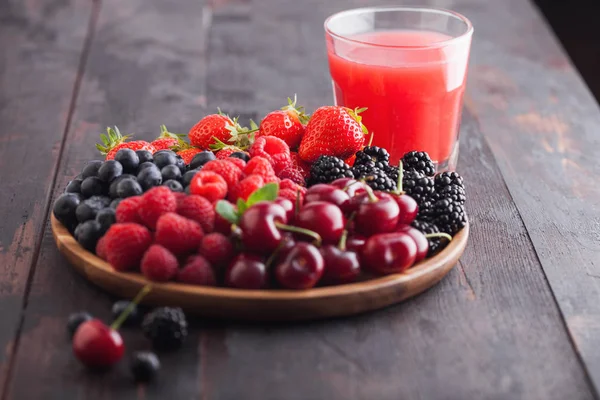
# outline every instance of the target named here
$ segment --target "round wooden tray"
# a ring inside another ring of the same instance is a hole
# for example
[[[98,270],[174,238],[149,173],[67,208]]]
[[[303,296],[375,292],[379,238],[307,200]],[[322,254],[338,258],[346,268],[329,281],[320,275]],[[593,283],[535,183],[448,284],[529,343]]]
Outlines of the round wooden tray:
[[[469,225],[460,231],[443,251],[434,257],[424,260],[401,274],[388,275],[350,284],[316,288],[303,291],[277,290],[246,290],[197,286],[177,283],[153,284],[153,289],[144,299],[144,304],[179,306],[191,313],[209,317],[261,321],[304,320],[351,315],[381,308],[397,303],[422,292],[439,282],[457,262],[466,247],[469,230]],[[58,247],[74,267],[90,281],[117,296],[131,299],[149,282],[141,274],[116,272],[108,263],[82,248],[64,226],[52,214],[51,221],[53,234]]]

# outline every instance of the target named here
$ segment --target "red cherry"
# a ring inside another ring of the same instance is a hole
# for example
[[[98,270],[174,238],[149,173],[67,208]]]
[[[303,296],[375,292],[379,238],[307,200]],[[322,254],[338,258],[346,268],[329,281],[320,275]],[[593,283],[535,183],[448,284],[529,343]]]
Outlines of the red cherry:
[[[409,225],[415,220],[418,212],[418,204],[413,198],[405,194],[400,195],[394,195],[392,196],[398,205],[400,210],[400,214],[398,222],[400,224],[405,224]]]
[[[354,197],[356,194],[363,193],[366,191],[364,183],[351,178],[340,178],[336,180],[329,184],[343,190],[347,193],[349,197]]]
[[[360,254],[366,242],[366,238],[361,236],[353,235],[353,236],[349,237],[346,242],[346,246],[347,250],[355,252],[358,254]]]
[[[286,212],[287,223],[292,223],[293,220],[295,216],[295,207],[294,203],[290,200],[286,198],[279,197],[274,200],[274,203],[280,205]]]
[[[214,233],[215,232],[217,232],[222,234],[226,236],[229,236],[232,232],[232,223],[227,220],[220,215],[219,213],[215,213]]]
[[[235,257],[228,267],[225,274],[225,285],[229,287],[244,289],[263,289],[268,286],[267,269],[260,256],[244,253]]]
[[[417,249],[415,263],[420,261],[426,257],[429,249],[429,244],[427,238],[420,231],[413,227],[409,225],[400,225],[397,229],[398,232],[404,232],[408,234],[415,242]]]
[[[305,196],[305,203],[309,203],[317,201],[322,201],[329,202],[336,205],[342,209],[343,205],[349,201],[349,197],[347,193],[342,190],[331,185],[325,184],[317,184],[309,188]]]
[[[258,202],[246,210],[242,216],[239,225],[242,231],[242,241],[246,249],[252,251],[266,254],[274,251],[277,247],[282,239],[282,234],[277,227],[277,223],[285,224],[287,220],[287,215],[285,209],[281,206],[272,202]]]
[[[306,289],[314,287],[322,276],[324,269],[324,261],[322,256],[317,248],[311,244],[303,242],[299,242],[290,251],[284,261],[276,266],[275,271],[275,276],[280,285],[288,289]]]
[[[399,273],[412,266],[416,259],[417,247],[414,240],[407,233],[401,232],[378,234],[370,237],[365,244],[361,256],[362,265],[372,271],[384,274]]]
[[[400,214],[400,210],[395,200],[389,196],[381,196],[371,197],[369,202],[363,203],[359,205],[354,218],[354,230],[358,233],[366,236],[370,236],[379,233],[385,233],[394,231],[398,224],[398,219]]]
[[[344,230],[345,224],[345,219],[339,207],[331,203],[320,201],[316,201],[308,204],[305,204],[296,217],[296,226],[313,231],[321,236],[323,243],[328,243],[333,244],[338,242]]]
[[[354,252],[341,250],[337,247],[332,245],[326,245],[320,248],[325,264],[325,268],[323,278],[322,278],[325,283],[336,284],[346,283],[354,281],[360,272],[360,265],[358,255]]]
[[[104,368],[112,366],[120,360],[123,356],[125,347],[121,336],[118,332],[97,319],[92,319],[81,324],[75,333],[72,344],[75,356],[84,364],[89,367],[96,368]]]

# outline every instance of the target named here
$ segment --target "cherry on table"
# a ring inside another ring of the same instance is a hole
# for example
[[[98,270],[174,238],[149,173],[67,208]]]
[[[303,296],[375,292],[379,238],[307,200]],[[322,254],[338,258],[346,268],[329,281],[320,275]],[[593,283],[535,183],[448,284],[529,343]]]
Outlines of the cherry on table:
[[[422,232],[413,227],[409,225],[399,225],[396,231],[401,232],[407,233],[414,241],[416,245],[417,249],[415,263],[420,261],[426,257],[429,249],[429,243],[427,239]]]
[[[394,231],[398,224],[398,219],[400,214],[400,210],[395,200],[389,195],[382,193],[368,193],[369,201],[359,204],[353,222],[354,229],[357,233],[368,236],[380,233],[385,233]]]
[[[274,203],[280,205],[286,212],[287,219],[287,223],[292,223],[293,220],[295,215],[295,207],[294,203],[290,200],[286,198],[280,197],[279,197],[274,200]]]
[[[343,207],[343,205],[349,201],[349,195],[344,191],[334,186],[326,184],[316,184],[308,189],[305,196],[305,204],[317,201],[329,202],[338,206],[339,207]]]
[[[397,194],[392,196],[396,202],[399,207],[400,211],[399,219],[398,220],[398,224],[405,224],[409,225],[415,220],[418,212],[418,205],[416,201],[410,196],[406,194]]]
[[[321,237],[323,243],[327,243],[334,244],[338,242],[344,230],[346,221],[339,207],[329,202],[316,201],[311,203],[305,204],[296,217],[295,224],[299,227],[315,232]]]
[[[324,261],[322,256],[318,249],[311,244],[303,242],[298,242],[288,253],[284,261],[276,266],[275,271],[276,278],[280,285],[285,288],[298,290],[312,288],[317,284],[323,273],[324,269]]]
[[[239,225],[242,231],[242,241],[246,249],[256,252],[266,254],[273,252],[282,240],[282,232],[278,229],[277,224],[285,224],[287,221],[287,214],[285,209],[278,204],[271,202],[258,202],[246,210],[242,216]]]
[[[91,319],[81,324],[75,333],[72,344],[75,356],[84,364],[89,367],[96,368],[104,368],[112,366],[122,358],[125,347],[121,336],[118,331],[108,326],[98,319]]]
[[[324,259],[325,267],[322,280],[327,283],[334,284],[340,284],[354,281],[360,273],[360,264],[358,256],[355,252],[341,249],[333,245],[326,245],[321,247],[320,251]]]
[[[346,245],[347,250],[355,252],[358,254],[360,254],[366,242],[367,238],[364,237],[359,235],[353,235],[347,238]]]
[[[385,233],[372,236],[367,240],[361,254],[361,260],[364,267],[374,272],[385,274],[398,273],[402,272],[414,264],[417,253],[417,246],[411,236],[404,232],[396,232],[392,233]]]
[[[235,257],[228,267],[225,274],[225,285],[229,287],[244,289],[265,289],[268,285],[267,269],[261,257],[247,253],[242,253]]]

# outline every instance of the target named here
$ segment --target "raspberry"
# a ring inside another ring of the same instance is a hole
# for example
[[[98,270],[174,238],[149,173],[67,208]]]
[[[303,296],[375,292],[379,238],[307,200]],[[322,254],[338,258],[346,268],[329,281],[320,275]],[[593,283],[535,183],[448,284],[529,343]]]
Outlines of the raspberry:
[[[291,189],[295,190],[297,186],[297,184],[290,179],[284,178],[283,177],[279,185],[280,189]]]
[[[142,222],[138,212],[142,200],[142,196],[134,196],[122,200],[117,207],[116,212],[116,221],[119,223],[132,222],[141,224]]]
[[[111,226],[105,235],[104,239],[105,243],[105,252],[107,260],[113,267],[116,271],[121,271],[137,269],[144,254],[147,249],[152,243],[152,236],[149,230],[142,225],[131,223],[116,223]]]
[[[197,172],[192,179],[190,185],[190,193],[202,196],[212,202],[225,198],[227,194],[227,183],[220,175],[214,172],[205,171]]]
[[[203,237],[200,246],[199,251],[213,266],[218,267],[226,266],[230,262],[234,255],[234,250],[232,242],[224,235],[220,233],[212,233]]]
[[[177,273],[177,280],[183,283],[206,286],[216,286],[217,283],[213,269],[207,260],[203,257],[199,255],[195,255],[188,258],[183,268]]]
[[[305,179],[302,173],[298,168],[291,166],[286,168],[279,172],[278,177],[283,180],[286,179],[290,180],[297,184],[301,185],[305,185]]]
[[[301,160],[297,152],[291,152],[290,155],[291,161],[293,166],[297,168],[302,174],[302,175],[305,179],[309,177],[310,175],[311,164]]]
[[[230,201],[235,202],[240,198],[245,201],[255,191],[264,185],[264,179],[259,175],[253,174],[248,176],[236,184],[230,191],[228,198]]]
[[[239,168],[242,170],[244,169],[246,165],[246,161],[242,160],[243,159],[230,157],[226,159],[228,160],[227,161],[234,164]]]
[[[283,155],[289,158],[290,152],[289,146],[281,139],[277,137],[271,136],[263,136],[256,138],[254,144],[250,147],[249,152],[252,158],[259,156],[263,157],[270,161],[272,164],[276,164],[273,156],[284,154]]]
[[[292,167],[293,165],[290,157],[289,154],[284,153],[280,153],[272,156],[271,156],[273,164],[274,169],[277,175],[280,171],[281,171],[289,167]]]
[[[184,196],[178,200],[177,209],[178,214],[199,223],[205,233],[212,232],[214,228],[215,212],[213,204],[204,197],[196,195],[190,195],[188,196]]]
[[[165,213],[176,211],[177,205],[176,199],[171,190],[165,186],[159,186],[151,189],[144,194],[138,212],[140,217],[143,222],[149,229],[154,230],[156,229],[157,220]]]
[[[162,246],[157,244],[154,244],[148,248],[143,257],[141,263],[141,272],[148,280],[159,282],[165,282],[174,278],[178,271],[178,260],[169,250]]]
[[[280,197],[288,199],[294,203],[295,204],[296,204],[296,200],[298,195],[300,198],[300,206],[302,206],[304,202],[304,195],[300,190],[288,189],[280,189],[279,194],[278,192],[278,197]]]
[[[271,180],[275,173],[271,164],[266,158],[262,157],[255,157],[249,160],[243,171],[246,176],[253,174],[262,176],[264,180]]]
[[[224,160],[214,160],[205,164],[202,169],[203,172],[215,172],[223,178],[227,184],[228,188],[232,188],[240,179],[242,175],[242,170],[236,165],[228,161]]]
[[[98,241],[96,245],[96,255],[101,258],[105,260],[106,260],[106,242],[105,235],[98,240]]]
[[[160,217],[157,223],[157,228],[155,238],[156,242],[162,245],[178,256],[189,253],[197,249],[203,236],[202,228],[199,223],[181,216],[175,213],[167,213]]]
[[[219,159],[225,159],[229,157],[233,153],[242,151],[242,150],[236,147],[225,147],[216,153],[216,158]]]

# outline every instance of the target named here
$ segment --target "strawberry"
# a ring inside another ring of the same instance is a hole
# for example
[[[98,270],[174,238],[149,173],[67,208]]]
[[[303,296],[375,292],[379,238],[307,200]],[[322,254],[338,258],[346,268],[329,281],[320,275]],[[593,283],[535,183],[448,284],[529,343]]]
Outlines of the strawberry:
[[[102,144],[96,144],[96,148],[104,155],[106,156],[106,160],[112,160],[118,151],[122,149],[127,148],[135,151],[140,150],[146,150],[154,153],[156,150],[153,145],[146,141],[141,140],[133,141],[127,141],[132,135],[122,135],[117,127],[115,125],[114,129],[109,127],[107,129],[107,134],[101,134]]]
[[[185,195],[177,200],[177,213],[187,218],[195,221],[199,223],[205,233],[212,232],[214,228],[215,214],[215,210],[213,204],[208,200],[202,196],[194,195],[185,196]]]
[[[348,108],[339,106],[323,106],[316,110],[306,127],[305,133],[301,141],[298,154],[303,161],[314,162],[321,155],[335,156],[344,159],[348,158],[354,154],[363,147],[367,130],[361,122],[360,112],[365,110],[361,109],[352,110]]]
[[[141,263],[141,272],[148,280],[159,282],[165,282],[171,280],[177,275],[178,269],[178,260],[169,250],[162,246],[157,244],[153,244],[148,248],[143,257]]]
[[[159,137],[150,143],[152,144],[157,151],[160,150],[169,150],[173,146],[177,145],[178,141],[186,135],[180,134],[175,134],[168,131],[165,125],[161,125],[161,133]]]
[[[215,274],[209,262],[203,257],[199,255],[189,256],[182,269],[177,273],[177,281],[184,283],[205,286],[216,286],[217,284]]]
[[[218,173],[207,171],[200,171],[194,175],[190,183],[190,193],[202,196],[212,202],[215,202],[226,197],[228,188],[226,181]]]
[[[204,256],[213,266],[218,267],[226,266],[235,254],[235,250],[231,241],[227,237],[220,233],[214,232],[203,237],[199,250],[200,254]]]
[[[290,148],[294,148],[298,146],[305,131],[305,125],[308,121],[308,117],[303,111],[303,107],[296,107],[296,95],[293,101],[288,97],[288,105],[279,110],[273,111],[267,114],[260,123],[259,131],[256,137],[265,136],[272,136],[280,138],[287,143]]]
[[[156,242],[160,244],[178,256],[188,254],[198,249],[200,245],[203,235],[202,227],[196,222],[179,215],[173,212],[169,212],[161,216],[157,221],[155,238]]]
[[[192,147],[182,150],[176,152],[177,155],[181,156],[184,161],[185,165],[189,165],[196,154],[197,154],[203,151],[202,150],[194,147]]]
[[[138,212],[141,219],[148,228],[155,230],[156,228],[157,222],[163,214],[176,211],[177,205],[177,201],[171,190],[165,186],[158,186],[147,191],[142,197]]]
[[[194,125],[188,133],[188,137],[191,145],[203,149],[208,149],[217,146],[221,146],[228,142],[237,141],[239,136],[248,133],[248,129],[242,128],[238,123],[236,118],[232,119],[219,111],[219,113],[206,116]]]
[[[148,248],[152,243],[152,236],[149,230],[144,226],[134,223],[115,223],[109,229],[105,235],[104,252],[109,263],[118,271],[137,269],[144,254]]]

